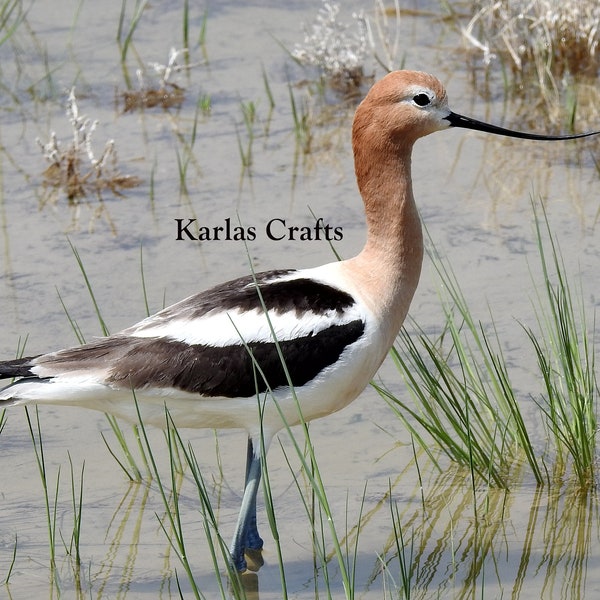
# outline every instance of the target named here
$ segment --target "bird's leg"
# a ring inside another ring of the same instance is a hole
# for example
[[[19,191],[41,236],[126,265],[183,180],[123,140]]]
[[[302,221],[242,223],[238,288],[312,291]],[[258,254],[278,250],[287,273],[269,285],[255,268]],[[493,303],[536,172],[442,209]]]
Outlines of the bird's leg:
[[[256,478],[256,488],[251,498],[251,504],[249,510],[249,518],[245,535],[245,547],[254,550],[261,550],[263,546],[263,541],[258,532],[256,510],[258,485],[260,481],[261,473],[261,465],[260,456],[255,458],[254,453],[254,446],[251,438],[249,436],[247,447],[247,456],[245,480],[245,489],[252,478]]]
[[[252,439],[248,438],[248,442],[245,484],[241,507],[232,542],[230,552],[233,565],[238,571],[246,571],[246,560],[243,553],[247,549],[260,550],[264,544],[258,533],[256,514],[256,500],[261,474],[261,462],[260,455],[255,455]]]

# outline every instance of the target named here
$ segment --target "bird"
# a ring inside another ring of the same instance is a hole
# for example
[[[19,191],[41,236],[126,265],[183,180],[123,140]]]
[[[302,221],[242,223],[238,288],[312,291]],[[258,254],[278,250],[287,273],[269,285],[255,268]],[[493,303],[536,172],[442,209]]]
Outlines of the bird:
[[[257,493],[262,471],[261,459],[275,434],[283,428],[329,415],[348,405],[364,390],[386,357],[406,317],[420,277],[424,253],[422,227],[413,192],[410,162],[415,141],[426,135],[451,128],[465,128],[499,135],[536,140],[576,139],[600,132],[560,136],[514,131],[460,115],[449,109],[446,90],[437,78],[421,71],[392,71],[374,84],[356,109],[352,130],[355,175],[366,218],[366,241],[363,248],[351,258],[314,267],[275,270],[248,274],[191,296],[119,332],[76,347],[0,362],[0,378],[13,379],[0,393],[0,408],[31,403],[83,406],[129,420],[165,427],[165,406],[176,428],[240,428],[248,435],[245,482],[241,505],[229,551],[231,565],[242,573],[247,567],[246,554],[264,548],[257,526]]]

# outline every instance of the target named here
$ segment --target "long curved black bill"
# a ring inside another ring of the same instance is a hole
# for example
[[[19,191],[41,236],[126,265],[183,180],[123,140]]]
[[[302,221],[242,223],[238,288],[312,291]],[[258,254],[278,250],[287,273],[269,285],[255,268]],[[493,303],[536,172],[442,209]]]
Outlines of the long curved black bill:
[[[600,131],[595,131],[569,135],[545,135],[511,130],[480,121],[451,112],[445,119],[449,122],[452,127],[471,129],[509,137],[519,138],[533,140],[566,140],[582,138],[600,134]]]

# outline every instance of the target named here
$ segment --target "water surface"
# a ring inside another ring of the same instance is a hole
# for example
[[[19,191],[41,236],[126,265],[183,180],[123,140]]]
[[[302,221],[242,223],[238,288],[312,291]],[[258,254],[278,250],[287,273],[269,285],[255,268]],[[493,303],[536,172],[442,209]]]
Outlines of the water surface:
[[[151,61],[166,62],[170,47],[182,48],[182,7],[159,1],[147,4],[123,67],[117,37],[121,2],[84,2],[34,2],[12,39],[1,46],[0,218],[2,247],[0,351],[9,358],[25,343],[29,355],[77,343],[61,302],[86,339],[103,333],[71,246],[77,248],[107,327],[114,332],[146,316],[140,260],[141,254],[150,312],[222,280],[250,272],[243,242],[177,240],[176,219],[194,219],[212,229],[231,219],[257,231],[247,248],[256,269],[309,266],[334,259],[326,241],[270,240],[264,231],[269,220],[282,219],[290,226],[312,225],[313,213],[344,232],[336,248],[343,257],[357,253],[364,239],[363,211],[354,181],[349,137],[352,104],[312,102],[312,153],[303,156],[296,144],[288,84],[302,103],[310,74],[299,69],[284,51],[303,39],[301,23],[313,21],[320,2],[225,2],[190,8],[190,72],[176,78],[187,94],[181,109],[123,112],[118,99],[130,80],[135,89],[135,70]],[[475,501],[466,473],[451,467],[442,475],[421,455],[416,469],[409,435],[373,390],[368,390],[346,410],[311,425],[311,434],[340,530],[352,528],[362,516],[356,578],[360,598],[394,597],[399,572],[382,573],[382,563],[395,552],[389,505],[389,489],[400,513],[414,568],[414,597],[592,597],[600,587],[598,520],[595,494],[575,499],[567,484],[552,490],[538,490],[526,470],[516,468],[511,492],[479,489]],[[448,257],[476,318],[488,323],[491,310],[522,401],[541,447],[546,434],[537,422],[531,396],[540,393],[531,352],[520,324],[535,325],[535,278],[539,273],[531,200],[543,199],[574,282],[583,282],[583,301],[596,307],[598,174],[593,165],[594,142],[543,144],[496,139],[462,131],[448,131],[419,142],[414,155],[415,191],[424,222],[439,252]],[[11,410],[1,436],[0,580],[4,578],[17,551],[7,591],[11,598],[55,596],[78,597],[78,585],[92,598],[178,598],[176,571],[184,591],[190,588],[157,518],[165,512],[155,484],[131,484],[107,450],[100,432],[115,444],[103,414],[78,409],[39,407],[51,499],[58,484],[57,539],[57,577],[51,576],[47,522],[42,486],[24,410]],[[111,219],[93,217],[99,205],[93,196],[74,213],[63,196],[41,209],[43,160],[36,138],[46,141],[51,130],[67,145],[71,134],[64,108],[68,90],[75,86],[81,112],[99,121],[93,140],[98,154],[107,139],[115,139],[122,172],[142,178],[142,184],[121,198],[105,194],[104,207]],[[447,84],[452,107],[458,112],[510,125],[510,107],[503,104],[500,86],[495,101],[485,102],[469,83],[457,34],[440,21],[422,16],[404,19],[401,64],[435,73]],[[310,527],[279,442],[268,457],[289,590],[294,598],[315,598]],[[215,433],[183,431],[192,442],[211,489],[223,534],[228,539],[239,509],[245,440],[242,432]],[[180,489],[188,548],[196,579],[207,598],[217,594],[193,485],[185,475]],[[435,332],[443,326],[435,273],[428,261],[410,314],[424,330]],[[75,581],[67,550],[73,525],[69,457],[73,462],[76,482],[85,463],[81,543],[83,583]],[[259,573],[260,598],[280,598],[281,586],[274,544],[262,513],[266,563]],[[241,103],[256,104],[252,167],[243,169],[239,146],[248,143]],[[399,394],[408,394],[392,366],[384,364],[379,377]],[[167,462],[163,433],[148,431],[165,473]],[[198,100],[206,94],[211,98],[210,114],[199,113],[193,138]],[[364,4],[349,1],[341,13],[346,20]],[[207,13],[206,45],[197,45],[205,9]],[[276,102],[271,112],[263,78],[263,68]],[[475,533],[474,509],[486,522]],[[341,582],[334,574],[332,587],[341,596]],[[126,6],[126,29],[135,7]],[[280,442],[291,453],[286,434]]]

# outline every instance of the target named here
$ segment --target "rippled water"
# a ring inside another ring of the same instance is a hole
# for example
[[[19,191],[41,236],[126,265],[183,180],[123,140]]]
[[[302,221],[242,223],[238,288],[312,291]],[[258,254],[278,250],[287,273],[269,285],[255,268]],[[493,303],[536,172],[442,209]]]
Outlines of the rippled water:
[[[265,231],[268,223],[310,227],[315,215],[344,232],[335,248],[345,257],[357,252],[364,238],[362,207],[353,181],[349,135],[353,105],[311,103],[312,153],[303,156],[296,144],[288,81],[300,106],[307,96],[306,77],[285,51],[303,39],[301,23],[313,21],[319,2],[222,2],[190,9],[190,71],[176,77],[186,96],[180,109],[123,112],[119,100],[129,78],[136,87],[136,69],[152,61],[166,62],[170,47],[182,48],[183,8],[163,0],[146,4],[123,67],[117,35],[122,3],[98,3],[33,2],[15,34],[0,47],[1,122],[0,137],[1,308],[0,351],[10,358],[25,341],[29,355],[77,343],[61,303],[86,339],[102,332],[71,245],[77,249],[106,325],[113,332],[146,316],[141,261],[150,312],[222,280],[250,272],[244,243],[230,240],[177,240],[177,219],[195,219],[208,229],[239,222],[256,233],[247,246],[256,269],[313,265],[333,260],[327,241],[271,240]],[[311,434],[340,530],[351,529],[363,514],[356,567],[357,596],[366,598],[395,597],[398,571],[382,575],[381,560],[396,552],[388,499],[390,487],[401,517],[407,553],[414,568],[413,597],[592,597],[600,587],[598,520],[595,494],[575,498],[566,483],[551,490],[536,489],[525,469],[516,468],[511,492],[472,490],[465,473],[452,468],[440,475],[422,455],[415,464],[409,435],[372,389],[346,410],[311,425]],[[599,256],[595,227],[600,187],[593,159],[598,147],[593,141],[555,145],[491,139],[479,134],[451,130],[420,141],[414,155],[415,191],[423,219],[438,252],[448,256],[475,317],[487,322],[491,310],[526,414],[536,412],[530,397],[540,392],[540,383],[531,375],[535,363],[520,324],[536,323],[532,303],[539,269],[530,198],[544,199],[569,272],[584,286],[584,300],[592,310],[597,305],[596,273]],[[165,512],[155,484],[131,484],[107,450],[100,432],[116,445],[104,416],[78,408],[39,408],[51,500],[57,487],[57,576],[52,578],[44,496],[25,412],[13,409],[1,434],[0,581],[11,570],[8,597],[78,597],[78,584],[90,598],[178,597],[175,571],[185,591],[190,588],[156,516]],[[45,163],[35,138],[47,141],[51,130],[67,145],[71,133],[64,109],[68,90],[75,86],[80,112],[99,121],[93,138],[98,155],[107,139],[115,139],[121,172],[139,177],[143,183],[119,197],[104,193],[103,214],[95,197],[74,211],[63,196],[41,208]],[[485,102],[470,85],[456,33],[440,20],[423,15],[403,18],[402,55],[406,67],[432,71],[446,83],[454,111],[510,125],[511,105],[503,105],[501,87],[494,102]],[[291,597],[315,598],[310,528],[280,445],[274,442],[268,464]],[[240,499],[245,441],[242,432],[219,433],[217,449],[213,432],[185,431],[206,474],[225,540],[233,529]],[[198,498],[188,475],[180,482],[186,539],[195,576],[207,598],[218,594],[198,512]],[[411,314],[423,330],[436,332],[443,326],[434,271],[427,261]],[[75,581],[68,557],[73,515],[69,456],[78,482],[85,463],[81,538],[82,584]],[[262,599],[282,597],[275,546],[261,511],[266,548],[258,583]],[[250,143],[241,105],[256,106],[251,168],[244,170],[239,149]],[[392,366],[385,364],[379,376],[399,394],[407,394]],[[166,454],[162,432],[150,431],[156,454]],[[363,4],[350,1],[341,13],[345,20]],[[211,97],[210,114],[196,109],[203,96]],[[337,598],[344,592],[334,567],[332,585]],[[206,44],[197,45],[206,9]],[[125,3],[125,31],[136,8]],[[270,111],[263,70],[276,103]],[[546,434],[531,419],[538,446]],[[158,456],[166,473],[166,456]]]

